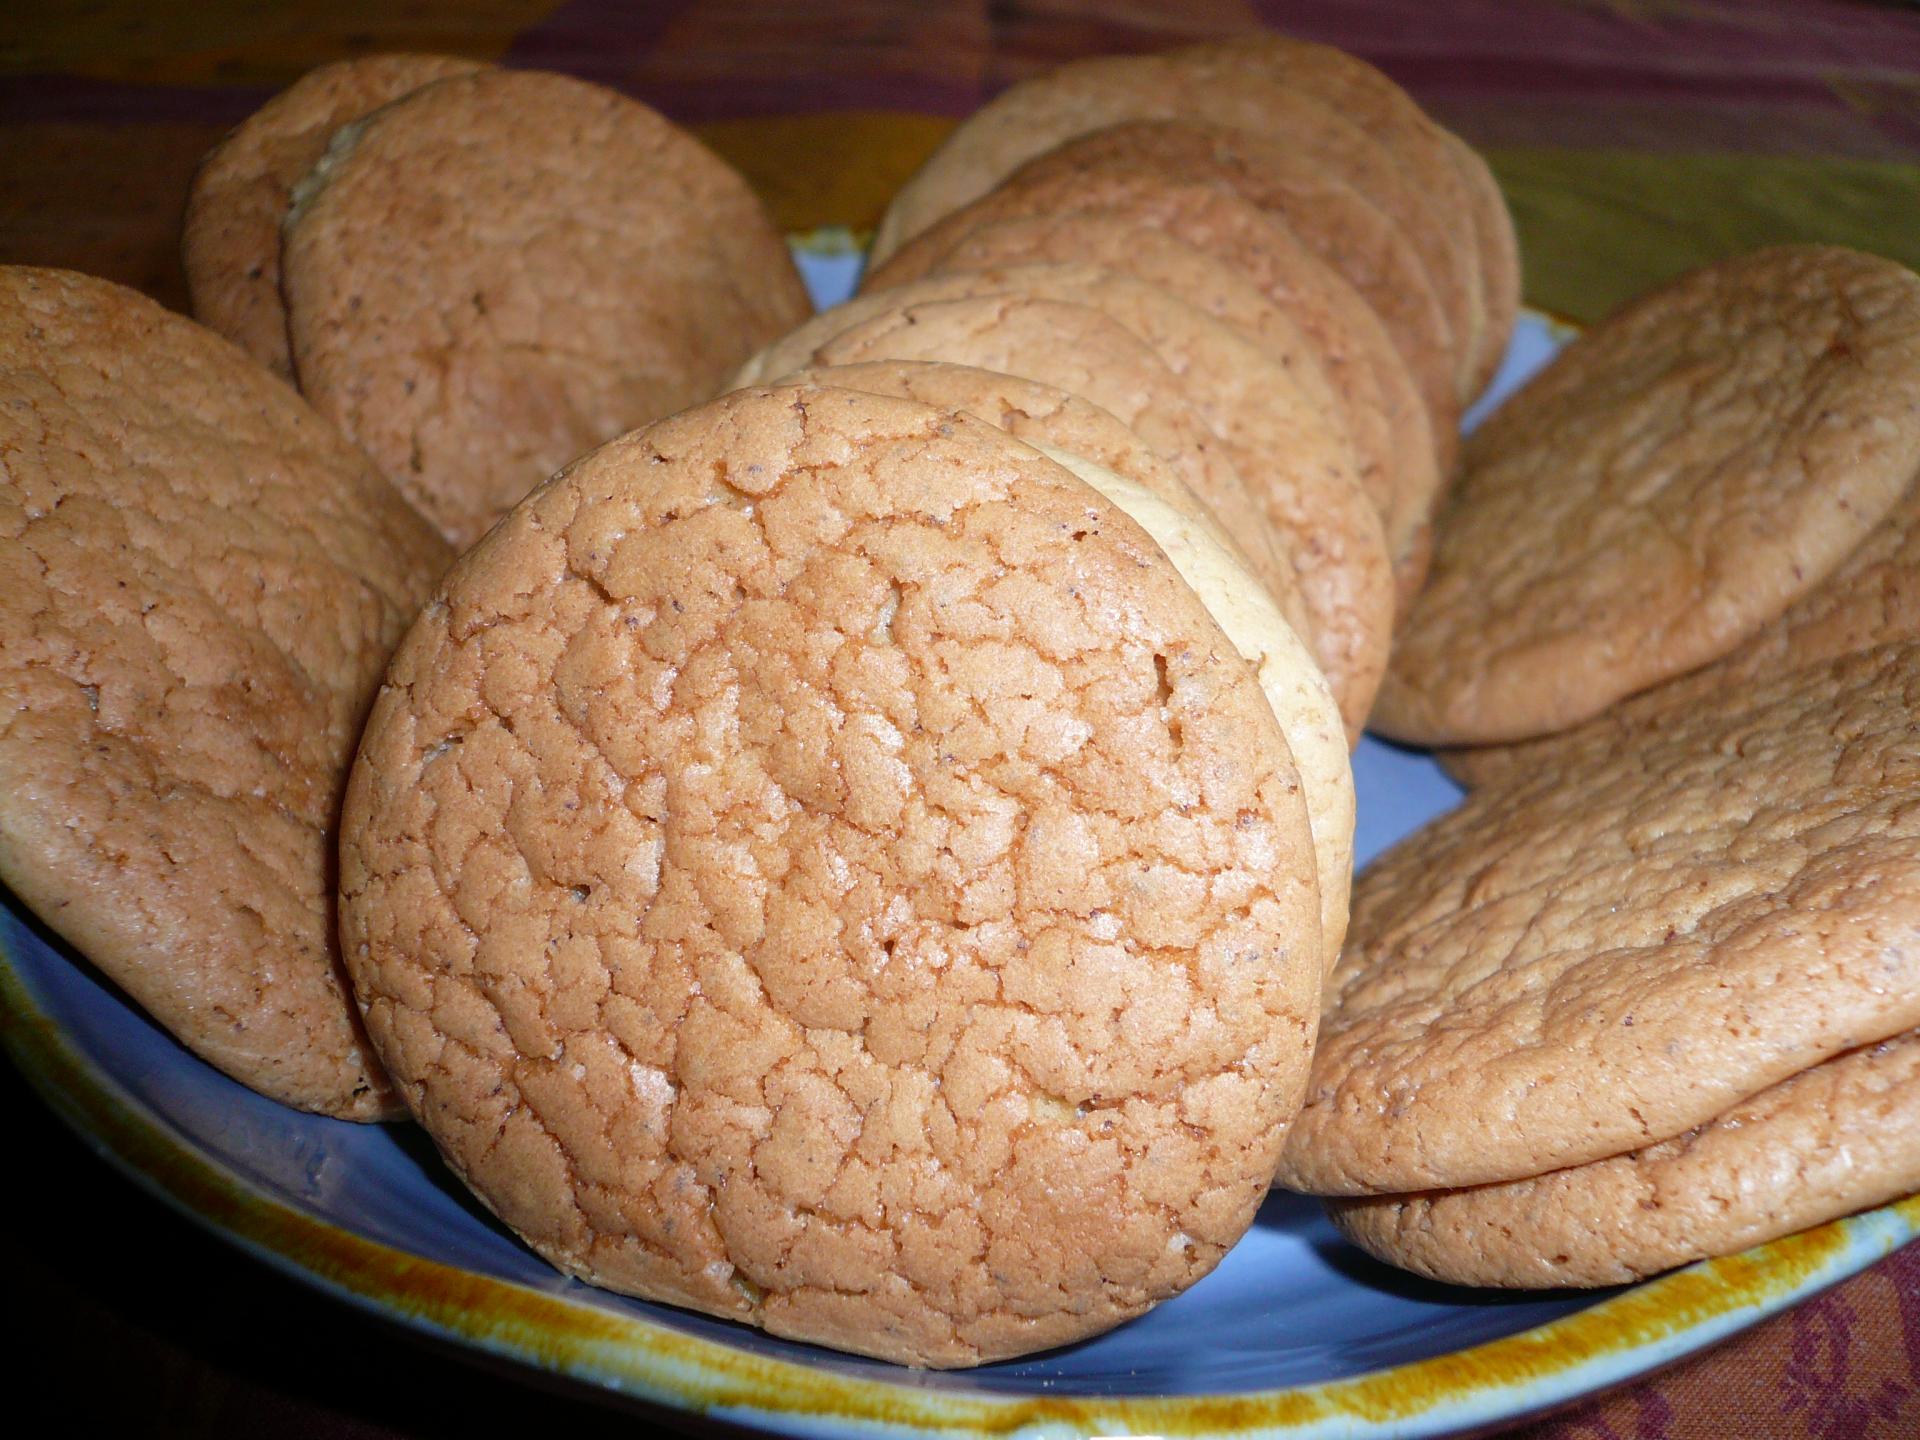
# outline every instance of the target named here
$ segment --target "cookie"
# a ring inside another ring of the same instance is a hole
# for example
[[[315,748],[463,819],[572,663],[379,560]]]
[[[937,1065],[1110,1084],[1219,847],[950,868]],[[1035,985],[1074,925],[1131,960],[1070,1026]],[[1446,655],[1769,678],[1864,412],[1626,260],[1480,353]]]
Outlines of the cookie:
[[[1352,395],[1354,407],[1374,410],[1387,432],[1398,502],[1430,510],[1453,458],[1454,432],[1435,433],[1410,372],[1377,315],[1345,279],[1311,251],[1282,222],[1237,195],[1210,184],[1128,169],[1088,171],[1074,197],[1062,196],[1054,211],[983,224],[977,228],[941,227],[956,238],[947,249],[916,243],[868,278],[869,288],[879,288],[891,278],[920,278],[906,264],[910,252],[923,256],[925,274],[953,259],[972,264],[1042,258],[1021,248],[1043,244],[1039,236],[1070,232],[1079,222],[1117,222],[1140,232],[1163,233],[1231,267],[1289,315],[1315,343],[1335,388]]]
[[[1147,231],[1117,215],[1073,211],[1065,215],[1006,222],[970,233],[931,273],[995,269],[1018,264],[1081,261],[1155,285],[1239,332],[1294,375],[1310,402],[1337,420],[1350,439],[1358,480],[1381,517],[1401,596],[1409,600],[1423,578],[1431,485],[1423,474],[1408,483],[1396,471],[1392,441],[1372,370],[1353,361],[1351,347],[1325,348],[1284,309],[1228,264],[1161,232]]]
[[[1325,972],[1330,973],[1339,956],[1348,924],[1355,816],[1355,794],[1346,733],[1334,695],[1311,652],[1237,557],[1231,544],[1211,521],[1173,504],[1152,489],[1080,456],[1032,439],[1034,447],[1092,486],[1141,526],[1192,589],[1239,654],[1255,667],[1263,692],[1281,727],[1301,780],[1312,832],[1321,906],[1320,925]]]
[[[303,186],[285,227],[283,262],[291,341],[300,387],[458,547],[469,544],[532,487],[594,444],[709,395],[752,349],[798,322],[811,309],[784,244],[746,183],[720,159],[651,110],[609,90],[555,74],[491,71],[438,82],[343,130]]]
[[[1517,1180],[1627,1152],[1681,1134],[1816,1063],[1920,1025],[1920,811],[1910,801],[1920,764],[1911,736],[1920,706],[1920,649],[1891,647],[1794,672],[1581,756],[1580,765],[1483,789],[1376,863],[1356,884],[1348,947],[1333,978],[1308,1097],[1280,1172],[1282,1184],[1319,1194],[1401,1193]]]
[[[1319,944],[1309,821],[1281,732],[1248,667],[1143,531],[1062,468],[986,424],[882,396],[797,387],[737,392],[598,449],[539,491],[461,560],[396,657],[348,789],[342,856],[342,937],[371,1035],[442,1153],[500,1217],[569,1274],[804,1339],[916,1364],[965,1365],[1068,1342],[1125,1319],[1204,1275],[1254,1218],[1312,1045]]]
[[[1204,90],[1253,78],[1312,98],[1368,137],[1390,162],[1393,180],[1382,188],[1347,177],[1396,220],[1415,247],[1444,304],[1456,343],[1456,380],[1463,405],[1480,392],[1492,371],[1481,372],[1489,343],[1476,210],[1455,159],[1438,128],[1401,89],[1372,66],[1335,48],[1261,33],[1181,48],[1165,57],[1184,75],[1187,86]],[[1286,131],[1251,127],[1286,144],[1291,141]]]
[[[1004,91],[957,128],[896,195],[876,235],[871,257],[876,264],[886,261],[901,244],[988,192],[1038,155],[1094,131],[1138,121],[1184,122],[1234,133],[1346,185],[1395,225],[1430,296],[1438,300],[1451,382],[1465,374],[1472,354],[1473,298],[1453,282],[1469,273],[1457,267],[1454,245],[1421,192],[1383,147],[1338,110],[1249,66],[1203,67],[1168,56],[1104,56],[1070,63]]]
[[[351,447],[286,386],[224,340],[129,290],[69,272],[0,267],[0,731],[0,880],[188,1047],[242,1083],[298,1108],[365,1121],[394,1113],[394,1099],[365,1042],[339,971],[332,924],[335,817],[359,728],[389,653],[451,557],[440,541]]]
[[[1359,57],[1330,46],[1264,32],[1172,51],[1168,58],[1205,85],[1224,72],[1247,70],[1315,97],[1376,141],[1395,161],[1426,201],[1425,219],[1433,239],[1452,242],[1422,251],[1431,272],[1443,276],[1464,299],[1469,328],[1455,331],[1472,337],[1461,399],[1468,402],[1486,388],[1504,356],[1519,304],[1518,247],[1504,200],[1483,160],[1457,137],[1432,121],[1394,81]]]
[[[1465,475],[1438,519],[1430,582],[1404,623],[1373,723],[1384,734],[1418,743],[1452,745],[1510,741],[1570,728],[1634,693],[1723,656],[1818,584],[1853,550],[1913,481],[1920,464],[1920,278],[1894,263],[1834,247],[1794,245],[1709,265],[1635,302],[1575,341],[1469,438]]]
[[[1915,485],[1834,573],[1780,616],[1719,661],[1630,698],[1576,729],[1508,745],[1468,747],[1438,753],[1446,771],[1469,787],[1484,785],[1521,770],[1565,769],[1584,749],[1616,742],[1606,737],[1662,727],[1670,716],[1715,703],[1719,695],[1737,692],[1766,678],[1886,643],[1920,638],[1920,485]]]
[[[484,68],[475,62],[453,57],[413,54],[382,54],[331,63],[312,70],[245,120],[202,160],[189,192],[182,236],[182,258],[195,318],[236,343],[283,378],[293,378],[285,309],[280,290],[281,222],[292,201],[293,188],[321,158],[335,130],[429,83]]]
[[[1153,350],[1181,378],[1188,403],[1222,442],[1270,526],[1284,539],[1308,616],[1307,638],[1325,671],[1353,735],[1364,725],[1391,635],[1394,600],[1392,571],[1380,519],[1356,481],[1347,440],[1282,368],[1245,340],[1203,313],[1152,286],[1089,265],[1040,264],[935,276],[868,296],[814,319],[773,348],[778,357],[794,351],[826,358],[818,339],[831,332],[863,338],[920,322],[908,313],[920,304],[1010,294],[1087,305],[1118,321]]]
[[[1194,412],[1182,382],[1147,345],[1118,322],[1091,307],[1015,297],[909,306],[910,325],[857,324],[844,335],[833,335],[835,316],[882,315],[885,308],[862,300],[830,310],[751,359],[734,378],[732,388],[772,381],[808,365],[843,367],[878,361],[933,362],[965,366],[1025,378],[1081,398],[1115,417],[1142,440],[1201,501],[1248,559],[1250,568],[1302,634],[1311,622],[1288,555],[1218,439]]]
[[[1450,326],[1417,254],[1391,219],[1338,175],[1255,135],[1172,122],[1135,122],[1085,134],[1031,160],[988,195],[938,222],[874,271],[865,288],[895,284],[924,273],[967,232],[998,220],[1056,213],[1094,205],[1118,183],[1159,188],[1203,183],[1257,205],[1351,284],[1378,315],[1415,380],[1436,433],[1451,435],[1459,415]]]
[[[1634,1152],[1512,1183],[1413,1196],[1336,1200],[1327,1207],[1341,1233],[1381,1260],[1447,1283],[1520,1288],[1621,1285],[1702,1258],[1726,1255],[1920,1190],[1920,1033],[1909,1031],[1892,1039],[1845,1053],[1775,1085],[1693,1131]]]

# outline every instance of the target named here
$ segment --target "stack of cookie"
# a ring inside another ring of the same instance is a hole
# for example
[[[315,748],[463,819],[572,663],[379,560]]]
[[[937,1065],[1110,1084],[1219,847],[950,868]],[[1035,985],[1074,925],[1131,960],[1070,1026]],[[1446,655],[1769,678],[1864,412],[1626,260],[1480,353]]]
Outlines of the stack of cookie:
[[[1500,748],[1521,741],[1536,759],[1551,750],[1551,738],[1681,677],[1702,698],[1771,670],[1908,634],[1900,602],[1878,627],[1864,613],[1886,596],[1920,465],[1920,277],[1891,261],[1831,246],[1782,246],[1701,268],[1631,303],[1574,342],[1469,438],[1463,476],[1441,516],[1431,580],[1404,624],[1372,724],[1400,741],[1448,749],[1448,763],[1470,777],[1509,768]],[[1856,618],[1832,624],[1815,619],[1837,609]]]
[[[1322,46],[1269,35],[1149,56],[1080,61],[1012,88],[964,123],[897,196],[882,225],[862,298],[821,315],[756,355],[734,383],[763,383],[801,368],[928,360],[1011,373],[1090,400],[1133,428],[1213,514],[1319,659],[1354,738],[1366,722],[1401,612],[1425,578],[1431,514],[1450,472],[1459,412],[1486,384],[1505,349],[1517,305],[1518,269],[1511,223],[1483,163],[1365,62]]]
[[[633,99],[562,75],[494,69],[444,57],[393,55],[331,64],[311,73],[244,123],[204,161],[189,200],[183,250],[196,315],[284,376],[372,457],[391,481],[459,549],[473,542],[530,489],[591,446],[705,397],[754,347],[795,324],[810,308],[783,241],[740,176],[688,135]]]
[[[1392,852],[1357,885],[1350,945],[1333,977],[1311,1091],[1281,1170],[1282,1183],[1329,1196],[1339,1226],[1374,1254],[1442,1280],[1524,1286],[1615,1283],[1757,1242],[1900,1195],[1920,1179],[1920,813],[1913,805],[1920,678],[1913,523],[1920,492],[1920,278],[1889,262],[1829,247],[1788,247],[1710,266],[1636,302],[1575,343],[1468,443],[1466,474],[1440,524],[1433,587],[1417,601],[1378,712],[1395,734],[1448,742],[1536,739],[1462,753],[1480,783],[1464,806]]]

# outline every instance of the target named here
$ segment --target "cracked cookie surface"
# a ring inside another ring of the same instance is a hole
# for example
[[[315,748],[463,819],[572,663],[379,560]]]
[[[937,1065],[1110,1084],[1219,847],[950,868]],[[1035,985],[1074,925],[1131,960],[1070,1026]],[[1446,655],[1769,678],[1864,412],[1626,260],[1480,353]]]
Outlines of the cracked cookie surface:
[[[1719,696],[1806,665],[1820,663],[1881,644],[1920,638],[1920,485],[1915,485],[1852,554],[1820,585],[1721,660],[1624,701],[1578,728],[1529,741],[1444,751],[1440,760],[1451,775],[1473,788],[1528,769],[1564,769],[1589,747],[1622,743],[1609,735],[1664,727],[1670,716],[1716,702]]]
[[[1398,575],[1403,557],[1422,559],[1429,488],[1417,498],[1396,474],[1390,436],[1378,387],[1370,370],[1340,363],[1350,357],[1350,349],[1328,349],[1284,308],[1228,264],[1165,233],[1143,228],[1122,218],[1080,212],[993,225],[971,233],[928,274],[998,270],[1037,263],[1086,263],[1156,286],[1248,338],[1295,379],[1310,402],[1336,421],[1350,442],[1359,482],[1380,515]],[[1401,586],[1409,594],[1419,586],[1416,579]]]
[[[876,234],[871,260],[877,267],[899,248],[955,211],[979,199],[1035,158],[1103,130],[1139,122],[1171,121],[1238,133],[1254,146],[1273,136],[1278,149],[1352,188],[1389,220],[1414,252],[1414,266],[1443,313],[1439,323],[1448,340],[1447,387],[1453,390],[1455,322],[1471,322],[1474,295],[1451,282],[1460,272],[1455,238],[1433,222],[1429,201],[1384,146],[1340,111],[1303,89],[1280,82],[1256,64],[1212,65],[1176,54],[1108,57],[1075,61],[1004,91],[962,124],[896,194]]]
[[[1347,951],[1332,977],[1309,1093],[1280,1170],[1281,1184],[1319,1194],[1399,1193],[1521,1179],[1667,1140],[1823,1059],[1920,1024],[1920,757],[1911,740],[1920,703],[1920,648],[1894,646],[1803,669],[1677,716],[1658,733],[1606,736],[1573,767],[1525,774],[1472,793],[1462,806],[1383,856],[1356,883]]]
[[[1317,404],[1302,381],[1240,334],[1157,286],[1088,264],[1039,263],[941,274],[863,296],[816,317],[771,348],[762,364],[777,370],[789,355],[826,357],[829,339],[850,346],[904,326],[918,328],[920,310],[943,301],[1027,297],[1095,308],[1147,344],[1181,383],[1181,394],[1223,445],[1264,520],[1288,556],[1309,623],[1302,632],[1331,683],[1351,736],[1357,739],[1385,666],[1396,598],[1383,523],[1358,480],[1350,442],[1328,406]],[[1316,365],[1303,355],[1301,371],[1310,371],[1323,398],[1327,389]]]
[[[1776,247],[1703,268],[1633,303],[1573,342],[1469,438],[1463,477],[1439,515],[1430,581],[1403,624],[1375,719],[1381,732],[1420,744],[1467,745],[1525,739],[1578,725],[1619,700],[1725,655],[1831,574],[1892,507],[1920,473],[1920,277],[1892,262],[1832,246]]]
[[[864,297],[822,313],[748,361],[732,382],[736,386],[763,383],[800,367],[838,367],[884,362],[928,362],[996,372],[1036,382],[1083,399],[1112,415],[1139,436],[1212,513],[1298,632],[1305,634],[1310,621],[1289,556],[1218,437],[1196,413],[1180,377],[1146,343],[1113,318],[1089,306],[1015,295],[907,306],[902,325],[885,318],[892,307]],[[841,317],[852,325],[842,332]]]
[[[912,279],[952,261],[972,265],[1053,258],[1083,224],[1163,234],[1229,267],[1293,319],[1318,348],[1330,380],[1357,409],[1376,411],[1387,438],[1397,503],[1429,512],[1453,460],[1453,435],[1435,432],[1410,370],[1376,313],[1347,280],[1306,246],[1283,221],[1236,194],[1202,180],[1107,167],[1085,172],[1072,192],[1059,194],[1049,212],[942,229],[954,238],[949,246],[933,240],[903,252],[868,275],[867,290]]]
[[[190,190],[182,233],[182,258],[196,319],[235,342],[283,378],[293,378],[285,308],[280,289],[281,223],[292,201],[293,189],[322,157],[335,130],[429,83],[484,68],[476,62],[452,57],[411,54],[382,54],[326,64],[308,73],[245,120],[202,160]]]
[[[1523,1288],[1621,1285],[1702,1258],[1728,1254],[1907,1195],[1920,1186],[1920,1035],[1911,1032],[1843,1054],[1765,1090],[1699,1128],[1642,1150],[1507,1184],[1413,1196],[1334,1200],[1327,1207],[1340,1231],[1376,1257],[1446,1283]]]
[[[1431,120],[1401,87],[1365,60],[1332,46],[1266,33],[1195,45],[1171,53],[1168,58],[1202,86],[1221,73],[1248,70],[1313,96],[1374,139],[1394,160],[1423,203],[1408,227],[1425,226],[1430,235],[1422,256],[1432,274],[1460,297],[1455,332],[1472,338],[1462,400],[1467,404],[1485,388],[1502,359],[1518,307],[1519,277],[1517,246],[1501,192],[1478,154]]]
[[[595,451],[534,495],[459,563],[396,657],[349,787],[343,850],[343,935],[369,1028],[417,1116],[484,1201],[554,1264],[597,1283],[765,1326],[773,1332],[914,1363],[963,1365],[1062,1343],[1117,1323],[1205,1274],[1252,1220],[1298,1095],[1313,1031],[1319,940],[1310,829],[1296,771],[1251,671],[1141,530],[1068,472],[988,426],[903,401],[837,389],[740,391]]]
[[[488,71],[442,81],[393,103],[341,134],[305,182],[285,228],[283,271],[294,363],[302,391],[357,442],[458,548],[469,544],[536,485],[595,444],[708,396],[752,350],[799,321],[811,309],[783,241],[743,179],[700,143],[643,105],[597,85],[543,72]]]
[[[873,271],[862,288],[875,289],[922,275],[966,234],[994,221],[1059,213],[1093,204],[1119,186],[1180,187],[1201,184],[1253,205],[1284,228],[1355,289],[1375,313],[1413,377],[1437,435],[1450,437],[1458,419],[1452,336],[1447,317],[1421,260],[1397,223],[1337,171],[1259,135],[1175,120],[1125,122],[1081,135],[1028,161],[985,195],[940,220]]]
[[[394,1113],[398,1107],[366,1045],[338,966],[333,919],[335,817],[354,745],[388,655],[451,557],[442,543],[345,440],[282,383],[224,340],[130,291],[66,271],[0,268],[0,874],[22,899],[191,1049],[239,1080],[289,1105],[363,1120]]]

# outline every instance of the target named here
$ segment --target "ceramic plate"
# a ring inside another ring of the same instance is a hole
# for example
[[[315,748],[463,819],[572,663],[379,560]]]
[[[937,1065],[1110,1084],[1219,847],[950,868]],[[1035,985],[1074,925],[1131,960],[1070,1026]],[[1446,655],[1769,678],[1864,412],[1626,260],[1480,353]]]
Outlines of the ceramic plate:
[[[1704,1346],[1868,1265],[1916,1233],[1920,1198],[1619,1291],[1514,1296],[1433,1286],[1373,1263],[1340,1240],[1314,1202],[1277,1194],[1216,1272],[1184,1295],[1106,1336],[1029,1360],[960,1372],[915,1372],[779,1340],[747,1328],[608,1294],[560,1277],[479,1211],[411,1128],[363,1127],[297,1114],[248,1092],[182,1051],[83,961],[11,903],[0,917],[0,993],[7,1049],[51,1105],[97,1147],[154,1193],[265,1261],[330,1293],[439,1338],[619,1396],[638,1397],[778,1434],[1422,1436],[1494,1423],[1593,1392]],[[1427,758],[1367,739],[1355,757],[1360,797],[1358,856],[1363,860],[1457,800],[1460,792]],[[822,303],[852,287],[858,255],[834,243],[803,246],[803,269]],[[1563,334],[1541,316],[1525,316],[1498,386],[1503,393],[1550,355]]]

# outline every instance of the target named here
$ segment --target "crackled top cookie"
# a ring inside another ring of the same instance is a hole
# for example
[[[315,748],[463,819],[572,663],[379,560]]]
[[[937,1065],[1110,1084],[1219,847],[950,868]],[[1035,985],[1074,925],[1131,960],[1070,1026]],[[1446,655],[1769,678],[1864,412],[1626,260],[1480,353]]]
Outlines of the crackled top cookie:
[[[1350,283],[1377,314],[1414,378],[1437,431],[1450,432],[1458,420],[1453,337],[1447,315],[1420,259],[1397,223],[1339,174],[1258,135],[1173,121],[1130,122],[1083,134],[1030,160],[988,194],[937,222],[872,271],[863,288],[875,289],[924,274],[967,233],[997,221],[1054,214],[1111,202],[1111,196],[1131,190],[1201,184],[1254,205]]]
[[[1033,264],[938,275],[864,296],[814,318],[764,353],[760,373],[778,373],[788,356],[818,355],[829,336],[848,340],[920,324],[915,307],[957,299],[1026,296],[1088,306],[1115,320],[1148,345],[1180,379],[1187,402],[1221,441],[1269,525],[1285,545],[1308,616],[1307,639],[1334,689],[1351,732],[1358,735],[1384,666],[1394,610],[1394,585],[1382,522],[1357,480],[1349,440],[1294,374],[1231,329],[1158,287],[1088,264]]]
[[[1428,222],[1453,244],[1427,256],[1430,264],[1469,299],[1475,345],[1465,400],[1479,393],[1499,366],[1517,314],[1520,284],[1517,243],[1503,197],[1484,161],[1460,139],[1433,122],[1398,84],[1361,58],[1331,46],[1262,32],[1172,51],[1168,58],[1203,86],[1224,71],[1249,70],[1316,97],[1383,146],[1426,200]]]
[[[1470,353],[1475,297],[1458,285],[1477,273],[1461,264],[1456,234],[1422,188],[1366,130],[1304,89],[1282,83],[1257,65],[1205,66],[1170,56],[1103,56],[1072,62],[1003,91],[959,126],[895,196],[875,236],[873,261],[883,263],[906,241],[989,191],[1034,157],[1092,132],[1137,121],[1185,122],[1243,133],[1251,141],[1270,139],[1284,152],[1352,187],[1391,219],[1420,257],[1418,268],[1438,296],[1447,317],[1447,334],[1462,340],[1461,359]]]
[[[222,339],[129,290],[66,271],[0,268],[0,760],[0,879],[192,1050],[243,1082],[293,1106],[356,1119],[376,1119],[396,1108],[337,971],[332,925],[334,820],[360,723],[390,651],[451,555],[359,454],[283,384]]]
[[[1449,1283],[1521,1288],[1620,1285],[1705,1257],[1727,1254],[1909,1194],[1920,1187],[1920,1034],[1909,1033],[1845,1053],[1775,1085],[1693,1131],[1646,1148],[1527,1180],[1423,1195],[1334,1200],[1328,1209],[1342,1233],[1382,1260]]]
[[[1356,363],[1351,347],[1330,347],[1231,264],[1162,231],[1145,229],[1118,214],[1078,211],[993,224],[968,234],[930,273],[988,270],[1037,263],[1084,262],[1155,285],[1247,337],[1297,379],[1309,400],[1336,420],[1350,441],[1358,479],[1382,517],[1396,561],[1413,547],[1413,531],[1424,528],[1423,507],[1400,483],[1378,384],[1370,367]]]
[[[1348,946],[1331,984],[1309,1095],[1279,1174],[1284,1185],[1323,1194],[1401,1193],[1525,1178],[1667,1140],[1827,1057],[1920,1024],[1920,752],[1912,743],[1920,699],[1920,648],[1885,647],[1720,696],[1652,733],[1623,734],[1563,770],[1534,771],[1485,789],[1378,861],[1357,883]]]
[[[1793,246],[1762,251],[1698,270],[1630,305],[1577,340],[1471,437],[1466,472],[1438,521],[1431,579],[1400,634],[1375,721],[1384,734],[1427,744],[1469,744],[1521,739],[1575,725],[1630,694],[1720,657],[1779,614],[1841,563],[1913,482],[1920,467],[1920,277],[1889,261],[1830,246]]]
[[[800,370],[772,381],[780,385],[806,384],[894,397],[969,415],[1028,443],[1069,453],[1135,482],[1185,516],[1209,528],[1222,545],[1237,551],[1236,543],[1218,527],[1205,503],[1133,430],[1098,405],[1050,385],[1010,374],[957,363],[883,360]]]
[[[595,451],[528,500],[459,563],[396,657],[355,768],[344,819],[342,938],[371,1035],[453,1167],[546,1258],[594,1282],[757,1324],[781,1334],[918,1364],[964,1365],[1062,1343],[1114,1324],[1199,1278],[1245,1230],[1266,1187],[1312,1044],[1319,943],[1310,833],[1298,776],[1252,672],[1142,530],[1068,471],[988,425],[908,402],[828,388],[739,391]]]
[[[1590,746],[1616,744],[1608,735],[1664,726],[1670,716],[1717,703],[1717,697],[1793,669],[1885,643],[1920,638],[1920,486],[1916,484],[1828,579],[1721,660],[1624,701],[1576,729],[1507,745],[1469,747],[1444,753],[1443,764],[1463,784],[1479,787],[1526,768],[1565,768]]]
[[[1374,412],[1387,434],[1396,486],[1427,508],[1438,493],[1441,472],[1452,464],[1451,434],[1435,435],[1410,371],[1376,313],[1345,278],[1312,251],[1281,220],[1233,192],[1202,180],[1184,179],[1131,166],[1086,171],[1072,192],[1057,195],[1058,209],[966,227],[964,223],[939,227],[953,242],[945,248],[932,236],[903,250],[869,279],[869,288],[913,278],[948,264],[1006,264],[1045,258],[1056,259],[1084,225],[1125,227],[1135,234],[1162,234],[1229,266],[1285,312],[1314,343],[1336,391],[1351,397],[1351,408]]]
[[[797,329],[811,343],[788,349],[783,340],[752,358],[732,382],[734,387],[776,380],[797,366],[841,367],[872,362],[931,362],[1004,373],[1040,383],[1088,401],[1123,422],[1187,485],[1235,542],[1292,625],[1303,634],[1310,623],[1288,553],[1233,464],[1223,442],[1198,417],[1181,380],[1148,345],[1113,318],[1089,306],[1018,296],[999,296],[909,306],[909,323],[896,325],[883,319],[887,306],[841,306],[822,315],[872,315],[875,321],[820,341],[830,324]]]
[[[330,63],[308,73],[245,120],[202,160],[189,194],[182,235],[182,258],[195,316],[285,378],[292,378],[285,309],[280,290],[281,225],[296,185],[322,157],[335,130],[427,84],[483,68],[475,62],[453,57],[413,54],[383,54]]]
[[[646,107],[612,91],[559,75],[488,70],[426,87],[343,130],[300,188],[284,234],[283,270],[295,367],[302,391],[345,430],[456,545],[468,544],[535,485],[594,444],[709,395],[749,352],[802,318],[810,308],[783,241],[741,177],[697,141]]]

